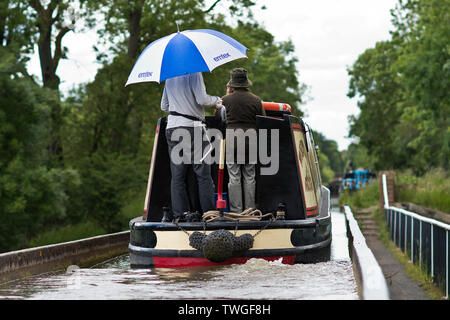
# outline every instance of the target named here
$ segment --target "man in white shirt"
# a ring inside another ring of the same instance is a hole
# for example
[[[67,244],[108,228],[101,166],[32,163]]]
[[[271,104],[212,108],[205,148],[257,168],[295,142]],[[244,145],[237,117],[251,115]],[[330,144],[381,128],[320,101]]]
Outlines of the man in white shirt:
[[[202,211],[206,212],[210,210],[215,210],[214,197],[214,186],[211,174],[210,166],[203,161],[194,161],[194,158],[197,153],[196,159],[201,159],[205,144],[203,136],[207,132],[204,130],[205,112],[205,107],[212,107],[217,108],[221,103],[221,99],[216,96],[211,96],[206,93],[206,89],[204,84],[202,74],[199,72],[168,79],[166,80],[163,94],[161,102],[161,109],[169,113],[166,130],[166,135],[171,163],[171,197],[173,218],[177,221],[183,221],[190,210],[188,196],[186,188],[185,180],[187,169],[191,165],[196,175],[199,189],[199,198]],[[174,161],[172,155],[172,151],[178,143],[182,143],[187,144],[191,151],[190,155],[183,155],[183,159],[188,161]],[[201,130],[202,142],[201,146],[194,145],[194,130]],[[182,129],[184,134],[189,131],[190,141],[179,141]]]

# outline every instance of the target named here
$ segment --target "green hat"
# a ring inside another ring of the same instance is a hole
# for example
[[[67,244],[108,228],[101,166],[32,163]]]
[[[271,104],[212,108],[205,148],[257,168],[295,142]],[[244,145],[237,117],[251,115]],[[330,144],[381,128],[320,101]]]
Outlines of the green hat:
[[[228,87],[237,88],[247,88],[251,86],[252,86],[252,82],[247,78],[247,70],[243,68],[236,68],[230,71],[230,80],[227,84]]]

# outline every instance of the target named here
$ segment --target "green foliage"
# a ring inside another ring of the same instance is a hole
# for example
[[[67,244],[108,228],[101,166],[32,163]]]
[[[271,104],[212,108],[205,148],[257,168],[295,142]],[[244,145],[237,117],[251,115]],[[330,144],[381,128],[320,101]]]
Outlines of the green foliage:
[[[375,180],[369,185],[361,188],[355,191],[351,191],[345,190],[345,192],[340,195],[339,200],[339,205],[347,205],[351,207],[354,211],[361,209],[367,208],[378,205],[380,200],[380,192],[379,183]]]
[[[397,202],[409,202],[429,208],[441,211],[450,214],[450,173],[440,168],[436,168],[419,177],[416,176],[409,170],[402,172],[396,172],[395,179],[395,197]]]
[[[348,72],[351,77],[348,96],[353,97],[359,96],[363,98],[357,103],[361,111],[358,117],[353,116],[349,117],[350,125],[350,136],[359,136],[359,144],[365,147],[369,154],[375,158],[376,169],[387,166],[396,168],[403,165],[408,157],[409,150],[394,143],[396,135],[395,128],[399,121],[399,111],[397,107],[401,94],[399,87],[397,74],[392,72],[393,64],[396,60],[398,54],[393,43],[389,42],[380,42],[372,49],[368,49],[360,56]]]
[[[319,149],[318,153],[319,163],[320,172],[323,185],[324,184],[326,184],[332,181],[335,175],[335,173],[331,168],[329,159],[326,154],[322,153]]]
[[[398,171],[395,172],[395,188],[394,193],[396,202],[408,202],[423,206],[432,209],[438,210],[446,213],[450,213],[450,200],[448,196],[450,193],[450,176],[449,172],[441,168],[437,168],[430,171],[426,174],[422,176],[415,175],[412,170]],[[375,181],[370,185],[353,192],[346,191],[340,195],[339,202],[342,205],[347,204],[353,208],[360,209],[367,208],[371,206],[379,204],[379,182]]]
[[[369,156],[366,148],[361,144],[354,144],[350,144],[343,157],[345,162],[344,171],[353,170],[360,168],[372,169],[376,167],[375,163],[377,158],[374,156]]]
[[[88,220],[77,224],[63,226],[52,229],[41,233],[29,241],[29,247],[36,247],[50,244],[54,244],[76,240],[95,236],[104,234],[106,232],[98,222]]]
[[[33,48],[35,38],[34,35],[37,29],[35,25],[28,19],[27,12],[28,5],[26,0],[4,0],[0,2],[0,47],[7,47],[16,53],[16,59],[22,59],[19,54],[29,53]]]
[[[224,96],[230,70],[235,67],[246,67],[253,84],[252,91],[264,100],[289,103],[297,116],[302,114],[301,107],[305,86],[300,81],[292,41],[279,42],[255,20],[251,10],[256,2],[249,0],[222,0],[206,5],[204,1],[185,0],[155,1],[132,0],[128,1],[43,1],[9,0],[0,4],[0,148],[0,242],[0,251],[10,250],[70,240],[127,229],[130,218],[142,214],[142,210],[157,118],[166,115],[159,109],[163,85],[154,83],[146,83],[123,87],[140,52],[151,42],[177,30],[176,21],[182,30],[204,28],[219,30],[238,40],[249,48],[248,58],[235,61],[204,75],[208,94]],[[93,81],[75,88],[63,102],[57,90],[39,87],[27,74],[24,55],[30,52],[37,41],[47,49],[45,58],[50,74],[43,81],[45,87],[52,87],[59,82],[56,73],[58,60],[68,58],[67,49],[61,46],[61,39],[70,30],[78,32],[81,22],[90,27],[98,23],[98,13],[104,16],[105,24],[99,27],[99,34],[108,48],[104,53],[96,48],[98,62],[102,64]],[[342,163],[336,144],[316,132],[317,142],[322,150],[319,156],[323,179],[328,182]],[[216,6],[219,2],[229,8],[227,15],[219,11]],[[233,20],[232,25],[228,22],[230,16]]]
[[[110,62],[98,56],[103,63],[93,82],[74,90],[63,106],[64,122],[62,127],[64,156],[65,162],[78,170],[84,188],[73,194],[74,204],[71,209],[73,221],[81,221],[91,214],[98,221],[102,221],[109,232],[116,231],[123,225],[122,207],[127,205],[130,190],[138,191],[146,188],[146,181],[157,119],[165,114],[159,109],[163,84],[149,83],[135,84],[127,87],[123,87],[136,58],[130,55],[129,38],[121,42],[115,42],[111,50],[116,54]],[[229,77],[229,71],[234,67],[243,66],[248,69],[254,85],[252,91],[269,101],[280,101],[288,103],[295,107],[301,102],[302,87],[297,80],[296,59],[293,55],[293,47],[291,43],[276,43],[272,35],[257,25],[241,23],[235,28],[228,27],[220,17],[210,24],[200,6],[194,5],[192,1],[170,1],[164,3],[156,1],[139,9],[138,3],[118,2],[107,9],[106,15],[108,23],[101,32],[104,37],[114,38],[127,31],[131,19],[130,12],[140,10],[141,14],[140,23],[139,50],[143,50],[149,43],[176,30],[175,21],[180,21],[182,29],[195,28],[209,28],[219,30],[230,35],[249,47],[249,59],[241,59],[204,75],[208,94],[223,96]],[[275,86],[273,79],[280,79]],[[141,214],[141,207],[134,216]],[[107,18],[113,16],[119,19]]]
[[[248,58],[235,63],[245,68],[249,71],[249,77],[253,83],[252,91],[259,95],[263,101],[271,101],[287,103],[293,107],[293,113],[300,117],[303,114],[299,107],[302,102],[302,97],[307,87],[298,80],[299,75],[295,65],[298,61],[294,53],[294,47],[291,41],[276,43],[272,35],[261,27],[255,24],[242,24],[232,31],[231,35],[249,48],[248,53]],[[229,76],[221,78],[224,83],[228,82]],[[229,71],[233,66],[231,65],[226,67]]]
[[[319,132],[313,131],[313,137],[315,142],[319,147],[320,156],[319,157],[319,161],[321,161],[320,159],[323,155],[327,157],[328,163],[330,168],[334,174],[341,174],[344,169],[344,160],[340,151],[339,153],[337,142],[333,140],[328,140],[324,135]],[[322,166],[322,164],[319,165]],[[324,161],[325,163],[325,158]]]
[[[333,140],[329,140],[322,134],[318,132],[313,131],[313,136],[314,142],[319,149],[318,152],[319,165],[322,181],[323,184],[327,184],[333,181],[334,177],[343,173],[344,165],[343,158],[341,152],[339,152],[337,143]]]
[[[74,199],[74,205],[71,209],[71,215],[73,220],[77,222],[87,218],[97,221],[109,232],[119,231],[125,222],[120,220],[120,215],[121,209],[128,199],[129,193],[140,189],[146,185],[147,171],[140,165],[145,161],[133,159],[132,155],[122,155],[111,153],[100,154],[96,153],[90,158],[82,158],[77,163],[77,168],[80,175],[83,188],[79,189],[72,195]]]
[[[40,230],[45,224],[58,222],[66,216],[66,207],[69,201],[68,194],[78,185],[78,174],[69,168],[65,169],[49,168],[45,148],[48,135],[49,111],[49,105],[53,100],[51,92],[38,86],[31,80],[22,76],[23,65],[17,65],[10,60],[11,54],[7,49],[0,48],[0,111],[0,147],[2,151],[0,155],[0,221],[0,251],[24,247],[28,238]]]
[[[126,199],[120,213],[121,221],[125,222],[123,226],[124,230],[129,228],[128,224],[130,220],[138,216],[143,213],[144,209],[144,203],[146,188],[144,184],[141,190],[134,189],[130,192],[128,196],[126,195],[123,197]]]
[[[450,165],[450,124],[448,116],[450,112],[450,51],[448,45],[448,36],[450,32],[450,25],[442,21],[449,21],[450,0],[411,0],[404,2],[400,1],[396,9],[392,12],[394,27],[391,40],[377,43],[375,48],[366,50],[349,70],[350,80],[349,96],[362,98],[358,103],[361,111],[358,117],[351,117],[351,126],[350,135],[360,137],[360,142],[375,159],[376,169],[411,169],[417,174],[422,174],[434,167],[442,167],[447,170]]]

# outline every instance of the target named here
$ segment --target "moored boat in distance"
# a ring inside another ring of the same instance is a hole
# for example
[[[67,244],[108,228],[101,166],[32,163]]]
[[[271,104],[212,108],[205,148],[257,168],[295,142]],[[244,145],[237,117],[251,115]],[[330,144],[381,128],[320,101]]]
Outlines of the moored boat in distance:
[[[204,266],[243,263],[252,258],[260,258],[271,261],[281,259],[285,264],[304,263],[328,260],[330,255],[331,234],[330,191],[322,185],[317,154],[312,132],[308,125],[299,117],[292,115],[288,104],[263,102],[267,116],[256,116],[257,131],[266,134],[258,137],[258,149],[263,150],[267,153],[259,154],[257,161],[255,207],[240,213],[231,213],[224,209],[202,213],[200,207],[195,176],[192,170],[188,171],[186,182],[192,215],[188,221],[179,222],[170,218],[171,195],[170,190],[170,162],[167,143],[165,135],[166,118],[162,117],[158,120],[151,160],[143,215],[130,221],[130,240],[129,247],[131,267],[174,267]],[[220,162],[211,164],[211,173],[215,185],[217,198],[227,200],[228,175],[225,167],[221,166]],[[224,133],[224,124],[213,116],[206,116],[206,127]],[[218,150],[213,149],[211,157],[221,158],[216,154]],[[219,176],[219,167],[223,170],[223,177]]]

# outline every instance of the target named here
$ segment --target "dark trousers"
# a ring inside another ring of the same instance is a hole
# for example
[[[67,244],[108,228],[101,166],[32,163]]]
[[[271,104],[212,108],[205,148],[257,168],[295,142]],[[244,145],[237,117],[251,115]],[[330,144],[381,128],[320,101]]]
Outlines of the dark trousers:
[[[181,127],[177,128],[170,128],[166,130],[166,136],[170,160],[171,174],[171,199],[173,216],[178,217],[190,210],[189,201],[185,180],[187,171],[191,165],[197,179],[200,204],[202,211],[206,212],[211,210],[215,210],[214,197],[214,184],[212,179],[210,166],[204,162],[199,163],[195,163],[195,154],[197,154],[197,160],[202,158],[201,153],[208,144],[208,142],[202,139],[202,143],[197,145],[197,150],[195,150],[194,139],[194,130],[202,130],[200,134],[201,138],[206,133],[200,127]],[[191,152],[183,155],[184,161],[178,164],[179,160],[174,162],[171,156],[173,148],[181,143],[185,147],[190,148]],[[190,141],[172,141],[172,137],[175,130],[181,128],[190,132]]]

